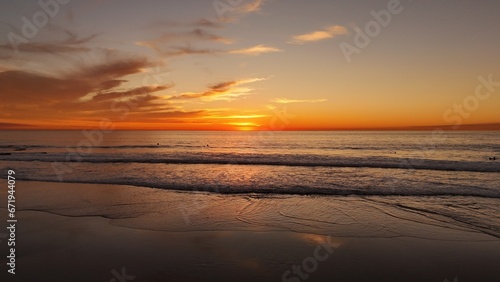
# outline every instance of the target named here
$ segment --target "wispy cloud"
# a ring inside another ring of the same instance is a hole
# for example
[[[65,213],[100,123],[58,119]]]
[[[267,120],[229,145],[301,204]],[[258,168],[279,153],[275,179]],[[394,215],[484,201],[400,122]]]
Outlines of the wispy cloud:
[[[222,43],[227,44],[231,44],[234,40],[220,36],[214,34],[206,31],[200,28],[195,28],[189,31],[177,32],[172,32],[166,33],[159,37],[155,39],[148,41],[140,41],[135,44],[140,45],[145,45],[147,46],[153,44],[170,43],[192,41],[209,41]]]
[[[17,46],[16,45],[16,49],[21,52],[33,53],[44,54],[55,54],[77,52],[85,52],[91,50],[83,46],[74,46],[62,44],[31,42],[33,43],[22,43]],[[0,49],[9,50],[13,50],[13,47],[9,44],[0,45]]]
[[[166,33],[155,39],[135,42],[136,45],[146,47],[152,49],[158,53],[167,57],[198,54],[213,54],[223,52],[219,50],[211,48],[207,48],[191,47],[192,44],[202,42],[212,42],[226,44],[232,44],[234,40],[208,32],[200,28],[196,28],[189,31]],[[199,23],[209,25],[213,23],[206,21]],[[178,46],[180,43],[188,45],[183,47]]]
[[[115,91],[104,93],[100,93],[92,98],[92,100],[97,102],[118,99],[129,98],[133,96],[137,96],[141,95],[148,94],[164,90],[171,88],[174,85],[167,85],[163,86],[149,86],[139,87],[131,90],[123,91]]]
[[[244,3],[248,1],[243,0],[237,5],[233,6],[223,3],[224,7],[221,7],[221,11],[218,11],[219,15],[219,20],[222,22],[233,22],[238,20],[240,16],[260,11],[265,1],[263,0],[255,0],[249,3]]]
[[[85,45],[94,40],[99,34],[94,34],[86,36],[79,36],[75,33],[66,29],[61,32],[64,38],[50,42],[38,42],[34,41],[24,42],[18,42],[18,44],[4,44],[0,45],[0,53],[7,53],[11,55],[4,55],[3,57],[7,58],[12,56],[14,50],[22,52],[37,54],[46,54],[57,55],[65,53],[86,52],[91,49]]]
[[[216,49],[202,48],[196,48],[188,46],[186,47],[171,47],[166,50],[162,52],[165,56],[171,57],[187,55],[204,55],[217,54],[223,52],[221,51]]]
[[[283,50],[274,47],[263,45],[258,45],[253,47],[242,49],[230,51],[229,53],[234,54],[239,54],[256,56],[262,54],[267,53],[280,52]]]
[[[187,27],[208,28],[222,28],[223,26],[222,24],[208,19],[203,18],[199,19],[199,20],[187,23],[182,23],[174,21],[168,20],[166,20],[156,21],[145,26],[147,29],[154,28],[162,29],[169,28],[180,28]]]
[[[293,36],[292,40],[288,43],[295,44],[302,44],[310,42],[314,42],[323,40],[336,37],[336,36],[343,35],[348,33],[347,29],[342,26],[337,25],[333,26],[330,26],[325,28],[325,29],[304,34],[295,36]]]
[[[117,60],[103,63],[95,66],[88,67],[80,71],[75,74],[71,74],[70,76],[93,80],[114,79],[123,77],[128,75],[142,72],[144,68],[151,67],[149,66],[153,65],[144,58],[138,58],[130,58],[121,60]]]
[[[230,101],[242,96],[250,94],[254,89],[247,87],[242,87],[242,85],[248,84],[264,80],[267,78],[249,78],[251,79],[236,80],[223,82],[212,85],[208,87],[208,90],[201,92],[188,92],[177,96],[173,96],[167,99],[170,100],[200,99],[217,100],[221,100]]]
[[[221,24],[207,19],[201,19],[192,24],[197,27],[214,28],[221,28],[222,26]]]
[[[279,98],[271,100],[272,103],[286,104],[297,103],[314,103],[325,102],[328,100],[324,99],[292,99],[282,98]]]
[[[232,44],[233,42],[233,40],[207,32],[202,29],[197,28],[190,32],[196,38],[201,40],[205,40],[210,41],[217,42],[225,44]]]
[[[256,0],[252,2],[242,6],[241,11],[242,12],[246,13],[250,13],[258,11],[260,11],[261,8],[263,4],[264,0]]]

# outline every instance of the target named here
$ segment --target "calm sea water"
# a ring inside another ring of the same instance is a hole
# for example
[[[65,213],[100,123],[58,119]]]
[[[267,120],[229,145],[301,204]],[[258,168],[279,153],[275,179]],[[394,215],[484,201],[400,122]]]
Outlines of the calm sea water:
[[[161,131],[117,131],[104,134],[87,131],[2,131],[0,137],[0,178],[6,178],[6,169],[15,169],[18,181],[29,180],[111,184],[120,184],[192,192],[191,197],[197,201],[182,203],[197,211],[199,197],[212,199],[214,194],[225,198],[221,202],[241,205],[241,198],[234,198],[233,194],[242,194],[252,205],[239,213],[233,221],[255,222],[256,226],[267,224],[276,228],[284,224],[291,230],[310,233],[313,226],[319,234],[329,234],[334,223],[340,219],[331,210],[368,215],[375,206],[388,215],[416,222],[423,218],[435,225],[473,230],[500,238],[500,132],[250,132],[183,132]],[[353,196],[340,201],[341,206],[332,206],[336,201],[329,201],[331,197],[340,197],[347,195]],[[291,206],[278,200],[284,197],[298,203]],[[372,219],[379,230],[385,223]],[[196,231],[206,227],[191,224]],[[211,217],[216,218],[220,211],[216,210]],[[378,236],[395,236],[381,232]],[[309,195],[300,199],[295,195]],[[172,212],[179,210],[174,204]],[[360,232],[354,230],[351,237]],[[496,155],[497,161],[489,160]],[[205,192],[215,193],[209,196]]]

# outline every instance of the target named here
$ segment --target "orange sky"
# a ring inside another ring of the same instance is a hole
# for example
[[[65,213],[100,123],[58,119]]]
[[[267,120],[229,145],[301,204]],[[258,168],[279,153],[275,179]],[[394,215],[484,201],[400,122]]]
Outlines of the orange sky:
[[[99,128],[101,122],[110,123],[114,129],[229,130],[310,130],[412,128],[416,126],[439,126],[452,129],[499,129],[498,106],[500,102],[500,40],[493,26],[500,26],[497,14],[500,4],[494,1],[477,3],[466,1],[444,3],[399,1],[391,6],[385,1],[322,1],[248,0],[234,6],[222,0],[223,6],[200,0],[186,1],[89,1],[59,5],[46,23],[33,22],[34,13],[51,11],[37,3],[17,2],[1,9],[0,15],[8,24],[0,27],[0,129],[64,129]],[[370,36],[369,26],[379,28]]]

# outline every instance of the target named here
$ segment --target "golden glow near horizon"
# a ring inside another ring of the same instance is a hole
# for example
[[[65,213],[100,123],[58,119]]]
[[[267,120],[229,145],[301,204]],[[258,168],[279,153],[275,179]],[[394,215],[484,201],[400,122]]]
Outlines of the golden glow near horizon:
[[[128,1],[72,2],[65,4],[50,0],[44,2],[14,2],[0,11],[6,24],[0,30],[0,129],[64,129],[95,128],[108,121],[117,129],[229,130],[291,130],[360,129],[441,125],[500,124],[500,71],[498,65],[500,39],[493,27],[500,26],[500,3],[460,1],[449,3],[398,1],[324,1],[246,0],[236,5],[234,1]]]

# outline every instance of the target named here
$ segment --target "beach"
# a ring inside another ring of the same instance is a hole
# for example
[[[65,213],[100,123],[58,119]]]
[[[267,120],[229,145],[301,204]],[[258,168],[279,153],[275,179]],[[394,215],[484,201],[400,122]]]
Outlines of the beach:
[[[83,152],[79,146],[85,136],[81,131],[37,131],[35,135],[12,131],[4,131],[5,140],[0,140],[0,166],[2,182],[8,184],[8,176],[15,177],[15,223],[9,222],[8,199],[11,189],[0,189],[0,219],[7,226],[16,225],[1,235],[2,281],[280,281],[289,282],[312,281],[454,281],[499,281],[500,242],[499,199],[500,163],[487,159],[489,153],[500,149],[498,132],[451,132],[432,140],[433,132],[277,132],[263,141],[256,132],[202,132],[120,131],[109,133],[100,143]],[[7,271],[12,268],[9,241],[13,230],[15,238],[15,276]]]
[[[408,281],[452,281],[457,277],[459,281],[498,281],[500,277],[497,266],[500,256],[500,239],[472,227],[424,214],[394,208],[373,197],[347,196],[331,197],[291,195],[287,196],[229,195],[171,191],[131,186],[19,181],[17,185],[17,253],[15,278],[2,270],[2,281],[119,281],[118,277],[130,281]],[[6,204],[1,202],[2,215],[6,215]],[[277,215],[290,219],[276,222]],[[294,273],[294,266],[300,266],[301,271]],[[6,246],[2,244],[2,254],[6,253]],[[0,194],[4,199],[6,194],[4,189]],[[307,215],[326,215],[313,218]]]

